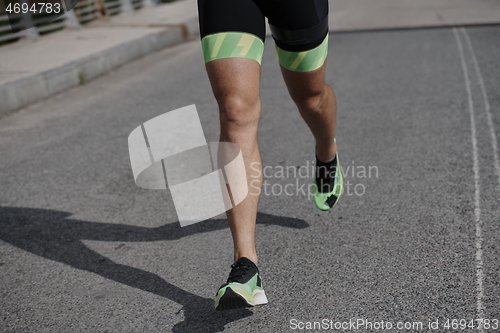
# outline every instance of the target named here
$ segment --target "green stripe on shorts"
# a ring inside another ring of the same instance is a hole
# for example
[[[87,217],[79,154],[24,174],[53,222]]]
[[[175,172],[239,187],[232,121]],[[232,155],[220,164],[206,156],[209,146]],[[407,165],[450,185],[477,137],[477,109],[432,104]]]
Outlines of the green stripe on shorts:
[[[206,63],[213,60],[225,58],[233,58],[235,57],[252,59],[256,61],[260,64],[261,63],[264,46],[263,40],[254,35],[249,33],[235,32],[223,32],[209,35],[202,38],[202,46],[205,64]]]
[[[306,72],[315,70],[322,66],[325,61],[327,55],[328,49],[328,34],[321,44],[315,48],[307,51],[299,52],[294,52],[286,51],[276,46],[277,51],[280,64],[285,68],[292,71],[301,72]]]

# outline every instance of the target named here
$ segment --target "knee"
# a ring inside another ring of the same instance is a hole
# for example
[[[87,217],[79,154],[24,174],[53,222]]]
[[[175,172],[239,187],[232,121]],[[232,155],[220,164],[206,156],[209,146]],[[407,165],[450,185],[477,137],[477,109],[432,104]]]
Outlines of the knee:
[[[331,88],[326,84],[322,91],[314,92],[303,97],[299,99],[294,99],[295,102],[300,112],[304,113],[313,114],[321,113],[327,104],[333,100],[335,103],[335,97]]]
[[[298,101],[296,101],[297,106],[300,111],[306,113],[319,113],[321,109],[322,101],[324,97],[322,95],[324,94],[318,94],[314,95],[311,95],[304,98]]]
[[[252,98],[237,96],[227,96],[219,101],[221,124],[226,127],[239,128],[237,129],[245,128],[249,129],[256,128],[258,125],[260,114],[260,101],[258,97],[253,99]]]

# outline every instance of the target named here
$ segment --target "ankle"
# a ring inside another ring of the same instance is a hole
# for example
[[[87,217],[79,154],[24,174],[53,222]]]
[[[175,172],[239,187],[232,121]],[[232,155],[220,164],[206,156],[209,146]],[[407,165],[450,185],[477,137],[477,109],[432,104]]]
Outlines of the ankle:
[[[319,160],[323,162],[327,162],[332,160],[335,158],[337,151],[337,146],[335,142],[332,143],[334,144],[326,145],[322,145],[318,143],[316,147],[316,156]]]
[[[250,254],[252,253],[243,254],[235,253],[234,256],[234,260],[235,262],[239,259],[243,257],[247,258],[248,259],[254,263],[256,266],[258,263],[258,258],[256,254],[257,253]]]

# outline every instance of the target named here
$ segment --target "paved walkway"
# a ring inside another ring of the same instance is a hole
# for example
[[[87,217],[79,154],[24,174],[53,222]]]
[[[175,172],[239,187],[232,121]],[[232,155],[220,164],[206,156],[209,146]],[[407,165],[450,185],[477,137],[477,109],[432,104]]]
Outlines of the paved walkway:
[[[272,40],[268,38],[262,61],[261,114],[259,141],[265,172],[257,222],[259,265],[270,304],[240,311],[215,312],[213,298],[216,290],[227,278],[232,260],[232,242],[224,215],[181,229],[170,191],[144,190],[134,183],[126,138],[136,126],[165,112],[195,103],[207,142],[218,141],[220,128],[218,109],[205,69],[198,39],[153,52],[92,81],[0,119],[0,332],[70,332],[279,333],[323,331],[299,329],[307,322],[331,322],[334,327],[323,332],[426,333],[466,332],[445,328],[455,320],[489,319],[489,328],[481,331],[498,333],[500,314],[500,240],[499,173],[500,103],[499,26],[369,31],[331,33],[326,78],[338,96],[338,131],[339,155],[345,175],[345,192],[335,210],[319,212],[308,195],[314,155],[314,140],[289,96],[281,74]],[[366,321],[355,330],[334,329],[351,321]],[[390,322],[394,329],[371,329],[368,323]],[[475,320],[467,332],[481,332]]]
[[[372,0],[330,0],[330,27],[332,31],[344,31],[361,30],[407,28],[435,27],[461,25],[494,24],[500,23],[500,2],[495,0]]]

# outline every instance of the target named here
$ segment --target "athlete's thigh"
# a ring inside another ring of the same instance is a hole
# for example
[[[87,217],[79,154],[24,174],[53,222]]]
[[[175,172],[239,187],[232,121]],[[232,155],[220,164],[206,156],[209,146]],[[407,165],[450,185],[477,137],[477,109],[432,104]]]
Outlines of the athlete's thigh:
[[[205,63],[214,94],[220,105],[224,105],[235,100],[246,104],[253,103],[259,99],[260,67],[264,47],[265,29],[265,19],[261,10],[253,0],[198,0],[200,32]]]
[[[326,59],[328,47],[328,0],[256,0],[259,1],[267,1],[266,14],[269,18],[269,23],[276,46],[280,65],[287,70],[295,72],[309,72],[314,71],[322,67]]]
[[[206,68],[213,92],[220,106],[225,110],[227,106],[232,109],[254,105],[259,101],[260,91],[260,65],[255,61],[248,58],[224,58],[211,61],[206,64]]]

